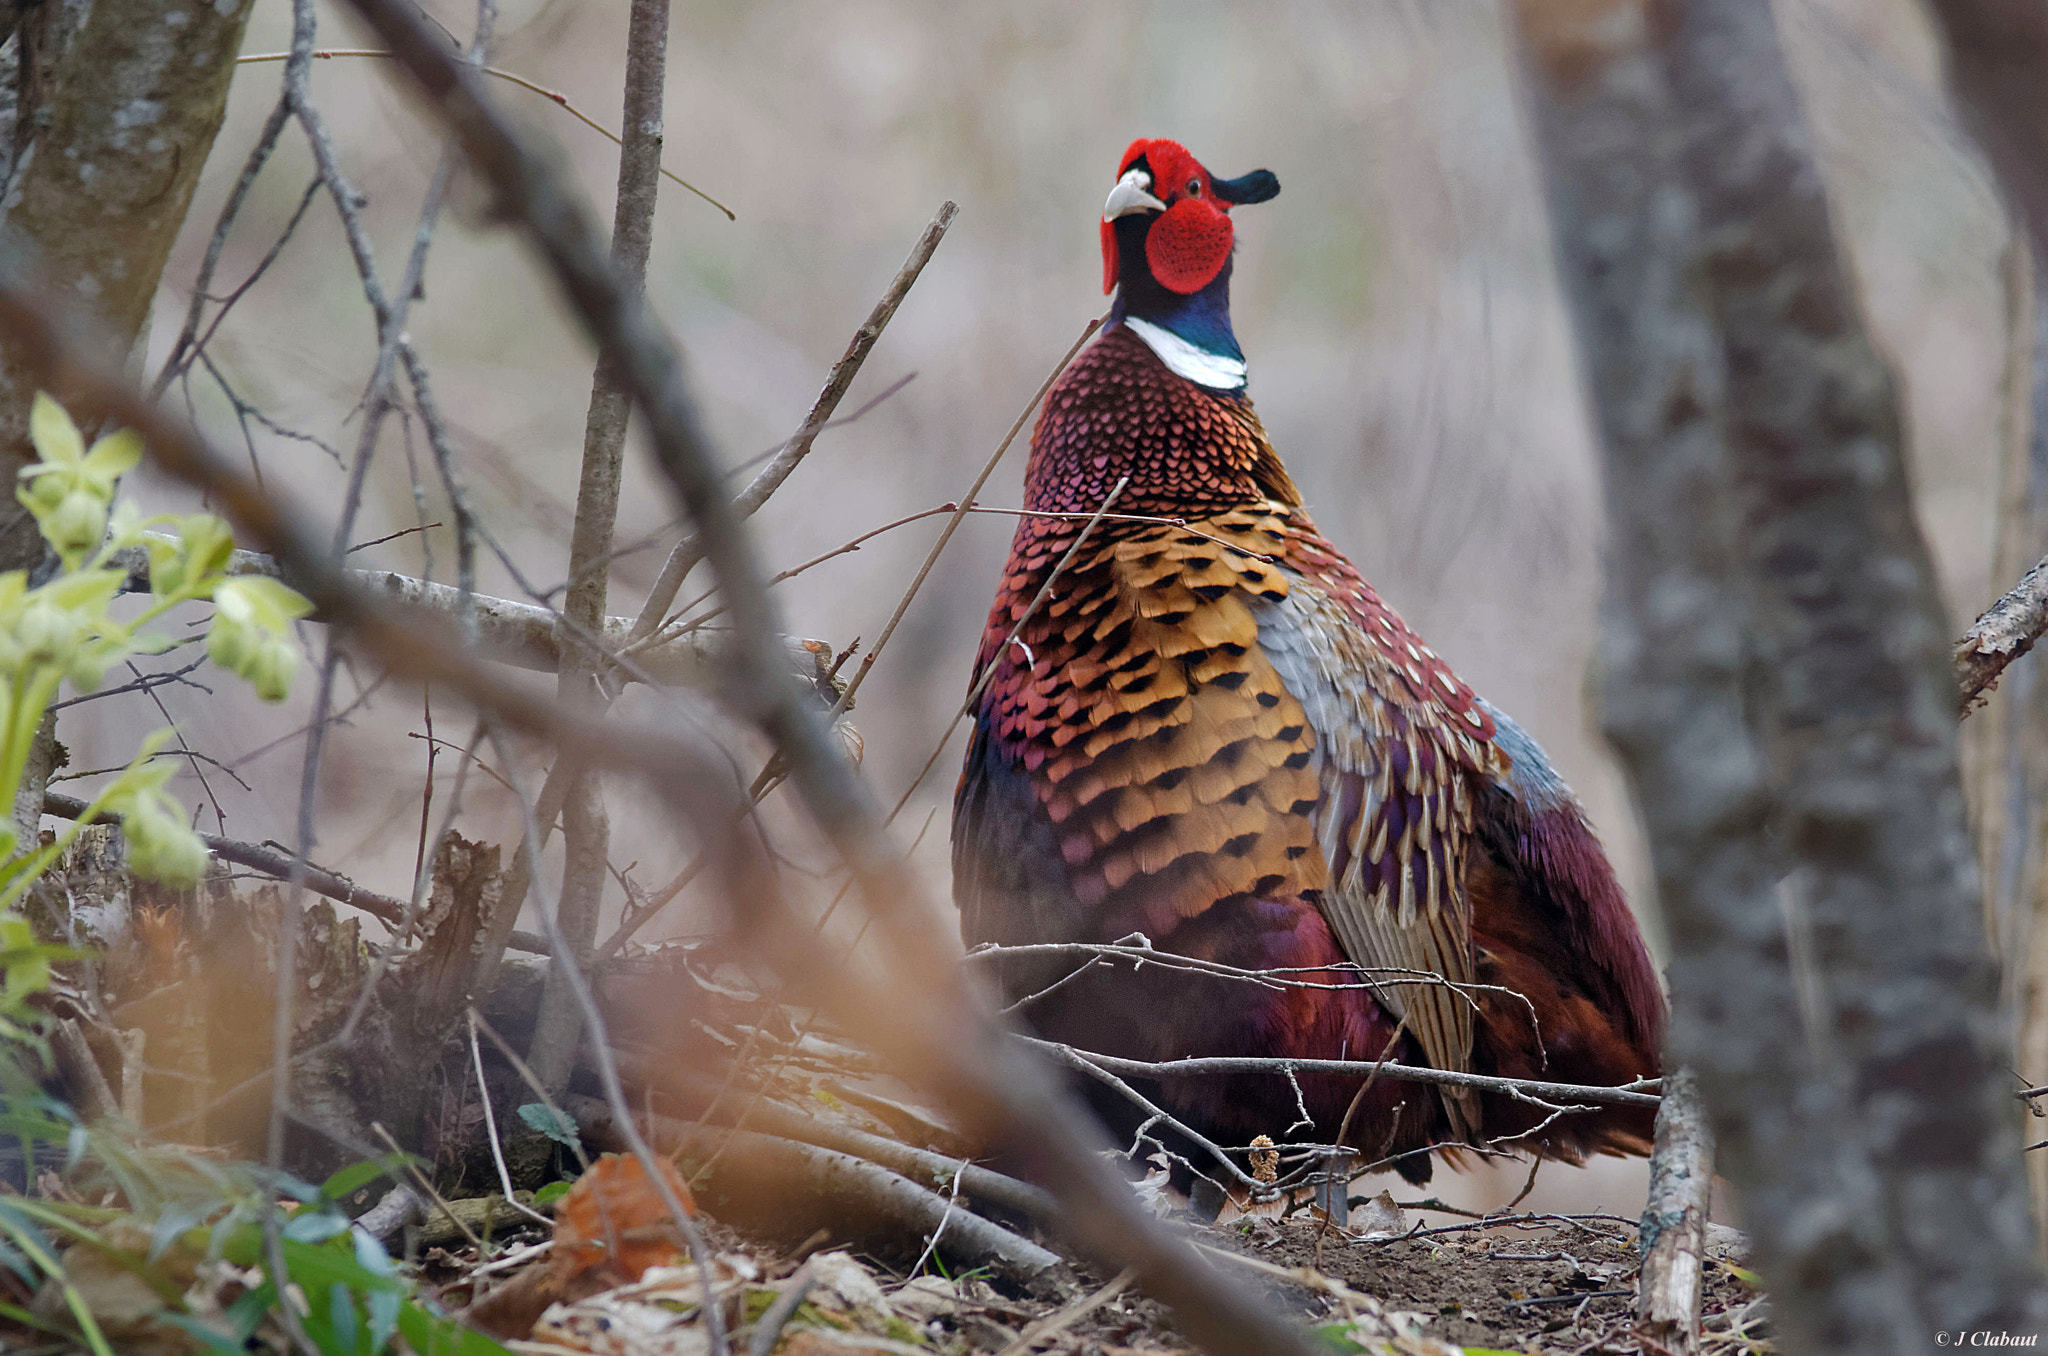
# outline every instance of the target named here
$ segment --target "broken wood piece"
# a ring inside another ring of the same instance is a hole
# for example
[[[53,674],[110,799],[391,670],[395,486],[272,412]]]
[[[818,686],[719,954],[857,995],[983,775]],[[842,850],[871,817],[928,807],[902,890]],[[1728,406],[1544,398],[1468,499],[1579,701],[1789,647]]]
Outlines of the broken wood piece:
[[[1682,1067],[1663,1080],[1664,1097],[1656,1121],[1650,1188],[1639,1231],[1643,1256],[1637,1295],[1639,1332],[1646,1342],[1675,1356],[1696,1356],[1700,1349],[1700,1323],[1709,1200],[1713,1171],[1712,1141],[1692,1070]]]
[[[405,1226],[421,1218],[424,1212],[424,1203],[412,1187],[402,1183],[391,1189],[364,1213],[353,1220],[353,1227],[382,1244],[389,1243],[398,1236]]]
[[[68,1089],[71,1102],[81,1119],[90,1125],[119,1110],[113,1091],[76,1018],[63,1017],[51,1026],[51,1048],[63,1086]]]
[[[427,1213],[420,1226],[419,1243],[421,1248],[444,1247],[467,1241],[464,1231],[485,1239],[513,1230],[534,1227],[536,1221],[518,1206],[533,1207],[532,1192],[516,1192],[513,1205],[500,1194],[437,1202],[434,1210]]]
[[[2048,624],[2048,557],[2033,566],[2007,593],[1980,615],[1956,645],[1954,653],[1962,714],[1967,716],[1985,692],[1994,685],[2006,667],[2031,649]]]

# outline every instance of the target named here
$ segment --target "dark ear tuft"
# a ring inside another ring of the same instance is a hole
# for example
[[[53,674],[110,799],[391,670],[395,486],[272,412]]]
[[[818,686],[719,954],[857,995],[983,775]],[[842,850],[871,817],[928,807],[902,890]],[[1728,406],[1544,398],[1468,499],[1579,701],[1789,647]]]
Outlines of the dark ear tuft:
[[[1280,185],[1277,176],[1269,170],[1259,169],[1234,179],[1212,179],[1215,196],[1234,205],[1241,205],[1264,202],[1278,195]]]

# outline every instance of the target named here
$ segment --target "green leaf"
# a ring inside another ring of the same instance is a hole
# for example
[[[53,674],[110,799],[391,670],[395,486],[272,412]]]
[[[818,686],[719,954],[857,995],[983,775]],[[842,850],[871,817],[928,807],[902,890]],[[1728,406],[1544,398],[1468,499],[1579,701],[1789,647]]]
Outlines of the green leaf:
[[[375,1291],[366,1296],[365,1304],[368,1311],[369,1327],[369,1348],[373,1356],[385,1350],[396,1332],[403,1300],[395,1291]]]
[[[328,1318],[341,1349],[352,1354],[360,1347],[360,1321],[353,1296],[346,1285],[335,1283],[329,1288]]]
[[[310,1244],[323,1242],[349,1230],[350,1222],[346,1217],[329,1211],[301,1211],[293,1216],[281,1229],[282,1238],[296,1242]]]
[[[370,1183],[402,1168],[407,1160],[406,1156],[394,1154],[348,1166],[336,1172],[320,1185],[320,1193],[329,1200],[342,1201]]]
[[[398,1275],[396,1264],[378,1241],[365,1231],[353,1230],[350,1237],[357,1264],[373,1274],[386,1279],[394,1278]]]
[[[1311,1329],[1311,1336],[1324,1348],[1341,1356],[1356,1356],[1364,1351],[1363,1347],[1350,1338],[1350,1333],[1356,1325],[1349,1323],[1335,1323],[1321,1326]]]
[[[534,1201],[536,1208],[547,1206],[561,1199],[573,1188],[574,1183],[569,1181],[556,1181],[544,1185],[535,1192]]]
[[[484,1335],[429,1313],[418,1304],[408,1303],[401,1308],[398,1320],[399,1333],[418,1356],[511,1356],[507,1349]]]
[[[579,1147],[580,1142],[574,1121],[558,1109],[538,1102],[517,1107],[517,1113],[528,1126],[553,1141],[573,1150]]]
[[[231,620],[281,635],[287,630],[290,621],[309,615],[314,609],[310,601],[281,581],[260,575],[246,575],[224,580],[215,588],[214,599],[217,609]]]
[[[86,454],[83,461],[84,469],[96,479],[102,481],[111,490],[113,480],[133,469],[141,460],[144,448],[142,436],[133,428],[122,428],[99,439]]]
[[[159,1215],[152,1230],[148,1261],[154,1263],[176,1242],[187,1233],[201,1224],[214,1212],[214,1203],[210,1201],[189,1201],[168,1206]]]
[[[52,464],[81,462],[84,455],[84,442],[75,423],[59,402],[44,392],[38,391],[33,399],[30,420],[31,440],[43,461]]]
[[[157,1316],[160,1320],[182,1330],[202,1344],[206,1350],[228,1356],[246,1356],[248,1337],[254,1333],[256,1323],[251,1321],[248,1332],[237,1335],[222,1333],[196,1317],[175,1312],[165,1312]],[[257,1312],[260,1320],[261,1308]]]

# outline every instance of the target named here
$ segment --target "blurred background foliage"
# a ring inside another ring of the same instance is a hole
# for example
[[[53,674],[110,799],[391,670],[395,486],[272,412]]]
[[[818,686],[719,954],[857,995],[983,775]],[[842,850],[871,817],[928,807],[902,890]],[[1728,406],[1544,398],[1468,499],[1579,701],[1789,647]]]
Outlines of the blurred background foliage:
[[[1284,195],[1240,214],[1235,317],[1261,416],[1324,528],[1463,676],[1536,733],[1585,800],[1654,936],[1643,849],[1584,695],[1597,618],[1600,490],[1500,15],[1487,0],[952,4],[931,0],[676,0],[665,164],[737,211],[737,222],[665,183],[648,289],[685,348],[720,447],[736,466],[787,437],[926,220],[949,197],[962,213],[846,402],[850,411],[910,372],[916,380],[820,447],[755,521],[768,567],[794,565],[877,525],[957,496],[1083,322],[1102,310],[1095,221],[1117,155],[1135,135],[1175,137],[1222,174],[1271,167]],[[1903,378],[1920,506],[1958,629],[1987,599],[2006,305],[2000,268],[2010,235],[1987,174],[1950,120],[1930,33],[1914,0],[1783,0],[1779,11],[1874,328]],[[550,588],[562,580],[593,353],[472,184],[438,234],[410,330],[434,371],[478,512],[525,578]],[[317,200],[271,271],[234,310],[209,347],[223,377],[280,426],[346,449],[375,352],[373,325],[331,207]],[[957,707],[1013,519],[971,518],[864,689],[856,716],[877,793],[893,803]],[[385,687],[351,712],[322,769],[319,861],[401,895],[413,868],[427,755],[420,693]],[[396,278],[440,147],[383,61],[342,58],[316,63],[314,88],[359,187],[387,278]],[[278,711],[171,689],[162,694],[192,746],[232,764],[246,787],[213,777],[230,835],[291,838],[303,693]],[[615,124],[626,9],[597,0],[506,0],[491,59]],[[940,525],[926,519],[780,587],[789,630],[841,644],[876,634]],[[216,213],[274,96],[278,64],[246,64],[153,322],[151,370],[170,344]],[[450,520],[414,423],[388,423],[359,539]],[[631,460],[619,542],[610,610],[631,613],[673,539],[667,495]],[[286,137],[228,245],[222,279],[245,277],[294,214],[313,172],[303,141]],[[248,426],[264,475],[321,515],[338,505],[346,470],[316,443]],[[593,200],[611,202],[616,149],[545,99],[500,81],[495,92],[558,142]],[[613,796],[613,860],[652,886],[686,862],[693,845],[623,793]],[[109,766],[162,718],[141,696],[96,705],[62,731],[76,769]],[[1642,1164],[1550,1170],[1529,1204],[1640,1208]],[[943,895],[955,750],[943,757],[898,824]],[[517,838],[517,807],[492,785],[472,782],[463,832],[505,843]],[[218,384],[203,373],[174,391],[230,447],[244,434]],[[1487,1206],[1514,1194],[1521,1168],[1438,1183]],[[422,572],[418,534],[359,551],[351,563]],[[249,25],[249,54],[284,50],[288,7],[269,3]],[[1022,446],[991,481],[984,503],[1017,503]],[[452,579],[453,540],[445,528],[426,537],[437,579]],[[361,47],[361,32],[329,11],[319,46]],[[520,585],[486,554],[479,587],[516,598]],[[186,508],[181,491],[142,479],[145,509]],[[464,41],[474,13],[456,0],[428,5]],[[712,916],[703,901],[664,920],[669,933],[700,930]],[[468,722],[442,705],[436,735],[461,742]],[[347,709],[373,679],[344,677],[336,704]],[[174,784],[190,805],[202,799],[190,773]]]

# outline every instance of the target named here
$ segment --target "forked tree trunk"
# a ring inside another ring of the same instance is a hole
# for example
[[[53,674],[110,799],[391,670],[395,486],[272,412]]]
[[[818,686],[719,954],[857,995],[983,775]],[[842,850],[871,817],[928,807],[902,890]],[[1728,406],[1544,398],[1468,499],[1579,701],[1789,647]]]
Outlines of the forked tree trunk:
[[[1937,1331],[2036,1331],[2048,1309],[2033,1251],[2003,1038],[1958,770],[1948,627],[1911,509],[1891,377],[1864,335],[1767,0],[1517,0],[1534,129],[1545,166],[1560,259],[1603,445],[1611,523],[1604,718],[1639,796],[1672,937],[1673,1059],[1692,1064],[1791,1349],[1816,1353],[1924,1352]]]

